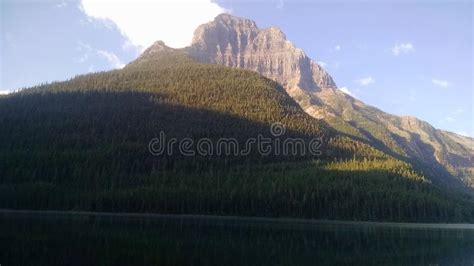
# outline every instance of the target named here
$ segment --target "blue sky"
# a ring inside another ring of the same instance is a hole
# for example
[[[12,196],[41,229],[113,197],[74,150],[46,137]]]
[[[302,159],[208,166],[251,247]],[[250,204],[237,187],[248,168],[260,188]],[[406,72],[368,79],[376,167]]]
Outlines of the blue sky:
[[[71,1],[21,1],[3,0],[1,4],[0,91],[9,91],[45,82],[67,79],[75,75],[121,67],[138,56],[142,49],[155,40],[162,40],[175,47],[183,46],[190,42],[193,29],[201,23],[211,20],[216,14],[225,11],[255,20],[259,27],[279,26],[289,39],[327,69],[340,88],[367,103],[390,113],[415,116],[427,121],[436,127],[474,137],[473,82],[473,4],[469,1],[341,1],[218,1],[212,4],[207,0],[197,0],[192,3],[152,3],[148,0],[123,6],[91,0]]]

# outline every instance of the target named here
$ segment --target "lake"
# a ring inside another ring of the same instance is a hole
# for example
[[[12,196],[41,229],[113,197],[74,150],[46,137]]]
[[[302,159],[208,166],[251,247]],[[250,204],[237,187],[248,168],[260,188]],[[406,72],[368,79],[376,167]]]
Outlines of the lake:
[[[0,265],[150,265],[411,265],[474,265],[474,230],[472,225],[427,225],[337,222],[284,219],[261,219],[229,217],[148,215],[119,215],[111,214],[99,215],[94,213],[24,212],[0,212]]]

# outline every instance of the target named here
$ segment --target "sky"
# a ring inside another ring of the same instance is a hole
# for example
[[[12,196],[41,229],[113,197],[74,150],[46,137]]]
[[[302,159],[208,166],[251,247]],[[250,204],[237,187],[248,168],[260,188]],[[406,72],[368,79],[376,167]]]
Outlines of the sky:
[[[474,137],[473,43],[474,5],[470,0],[398,0],[354,0],[318,0],[314,1],[264,0],[217,1],[201,0],[115,0],[26,1],[22,0],[0,0],[1,45],[0,50],[0,93],[5,93],[42,83],[68,79],[76,75],[119,68],[136,58],[143,50],[157,40],[162,40],[169,46],[179,48],[190,44],[194,29],[199,25],[211,20],[220,13],[225,12],[254,20],[260,28],[276,26],[281,28],[289,40],[302,49],[329,72],[341,90],[369,104],[392,114],[416,116],[438,128]]]

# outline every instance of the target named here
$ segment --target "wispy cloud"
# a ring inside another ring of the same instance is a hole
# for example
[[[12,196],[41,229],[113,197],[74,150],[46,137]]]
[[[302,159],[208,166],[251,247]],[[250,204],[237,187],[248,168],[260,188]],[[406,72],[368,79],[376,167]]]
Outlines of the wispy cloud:
[[[104,58],[109,62],[112,67],[116,68],[120,68],[124,67],[125,64],[121,62],[121,61],[117,56],[117,55],[111,52],[103,50],[99,50],[98,49],[97,54]]]
[[[78,42],[76,49],[77,51],[81,53],[79,57],[73,60],[77,63],[81,63],[80,64],[84,63],[90,59],[91,57],[95,57],[99,56],[101,58],[106,60],[112,68],[121,68],[125,66],[125,65],[115,53],[108,51],[100,49],[93,48],[92,46],[86,43],[82,42]],[[91,72],[93,71],[88,71]]]
[[[456,131],[455,133],[459,135],[467,137],[472,137],[465,131]]]
[[[322,61],[318,61],[317,64],[318,64],[322,67],[324,68],[325,67],[328,65],[326,62]]]
[[[450,83],[448,81],[444,80],[436,79],[434,78],[431,80],[434,85],[441,87],[446,88],[450,86]]]
[[[341,65],[339,61],[332,61],[328,62],[324,61],[317,61],[316,63],[322,67],[325,68],[338,69],[340,66]]]
[[[460,108],[457,108],[456,110],[449,112],[451,113],[445,116],[445,117],[440,120],[439,121],[440,125],[441,124],[451,123],[456,121],[461,117],[464,112],[464,109]]]
[[[56,8],[63,8],[67,6],[68,5],[66,1],[61,1],[63,2],[60,2],[56,4],[55,5]]]
[[[368,77],[355,80],[356,83],[361,86],[367,86],[375,82],[375,78],[374,80],[371,76]]]
[[[332,51],[337,52],[341,50],[342,49],[340,45],[335,45],[332,49]]]
[[[460,108],[457,108],[453,113],[457,115],[461,115],[460,114],[464,113],[464,109]]]
[[[345,87],[340,87],[339,90],[345,93],[346,94],[347,94],[353,97],[357,97],[352,93],[354,92],[351,92],[348,88],[344,86]]]
[[[75,62],[80,64],[83,63],[87,61],[89,57],[89,54],[86,52],[84,53],[77,58],[74,59],[74,63]]]
[[[413,44],[409,42],[405,43],[403,43],[395,44],[391,49],[393,55],[398,56],[403,54],[407,54],[412,53],[415,51],[415,48]]]
[[[447,116],[441,121],[446,122],[454,122],[455,120],[455,118],[451,116]]]

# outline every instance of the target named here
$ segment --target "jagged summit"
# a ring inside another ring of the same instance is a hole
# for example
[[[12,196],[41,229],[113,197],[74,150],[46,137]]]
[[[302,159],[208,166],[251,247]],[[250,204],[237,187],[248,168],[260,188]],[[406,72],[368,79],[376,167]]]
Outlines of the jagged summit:
[[[146,56],[154,53],[159,52],[170,50],[172,50],[174,49],[170,47],[165,44],[164,41],[159,40],[155,42],[152,45],[144,51],[141,56]]]
[[[217,22],[234,27],[234,26],[238,25],[242,25],[247,27],[252,28],[258,29],[256,23],[252,20],[245,18],[236,16],[226,13],[222,13],[215,17],[214,21]]]
[[[278,35],[281,35],[286,40],[286,36],[280,28],[275,26],[265,29],[259,29],[255,21],[246,18],[235,16],[227,13],[223,13],[215,17],[214,22],[219,23],[223,25],[225,25],[232,29],[233,28],[241,27],[244,28],[252,29],[256,31],[262,30],[266,30],[271,31]],[[201,25],[202,26],[206,25],[208,23]],[[195,32],[194,36],[198,35]]]
[[[294,44],[286,39],[286,35],[278,27],[259,29],[254,21],[227,14],[220,14],[212,21],[198,27],[195,31],[191,46],[187,48],[191,55],[199,61],[207,63],[216,63],[231,67],[245,68],[259,72],[265,76],[275,80],[284,86],[291,95],[295,95],[299,90],[310,91],[316,91],[326,88],[336,88],[336,84],[326,71],[309,58],[302,49],[297,48]]]
[[[172,48],[166,45],[163,41],[160,40],[155,42],[149,47],[135,60],[128,64],[125,68],[129,69],[139,67],[149,67],[154,68],[162,66],[165,67],[171,64],[182,63],[180,64],[194,62],[189,56],[185,50]]]

